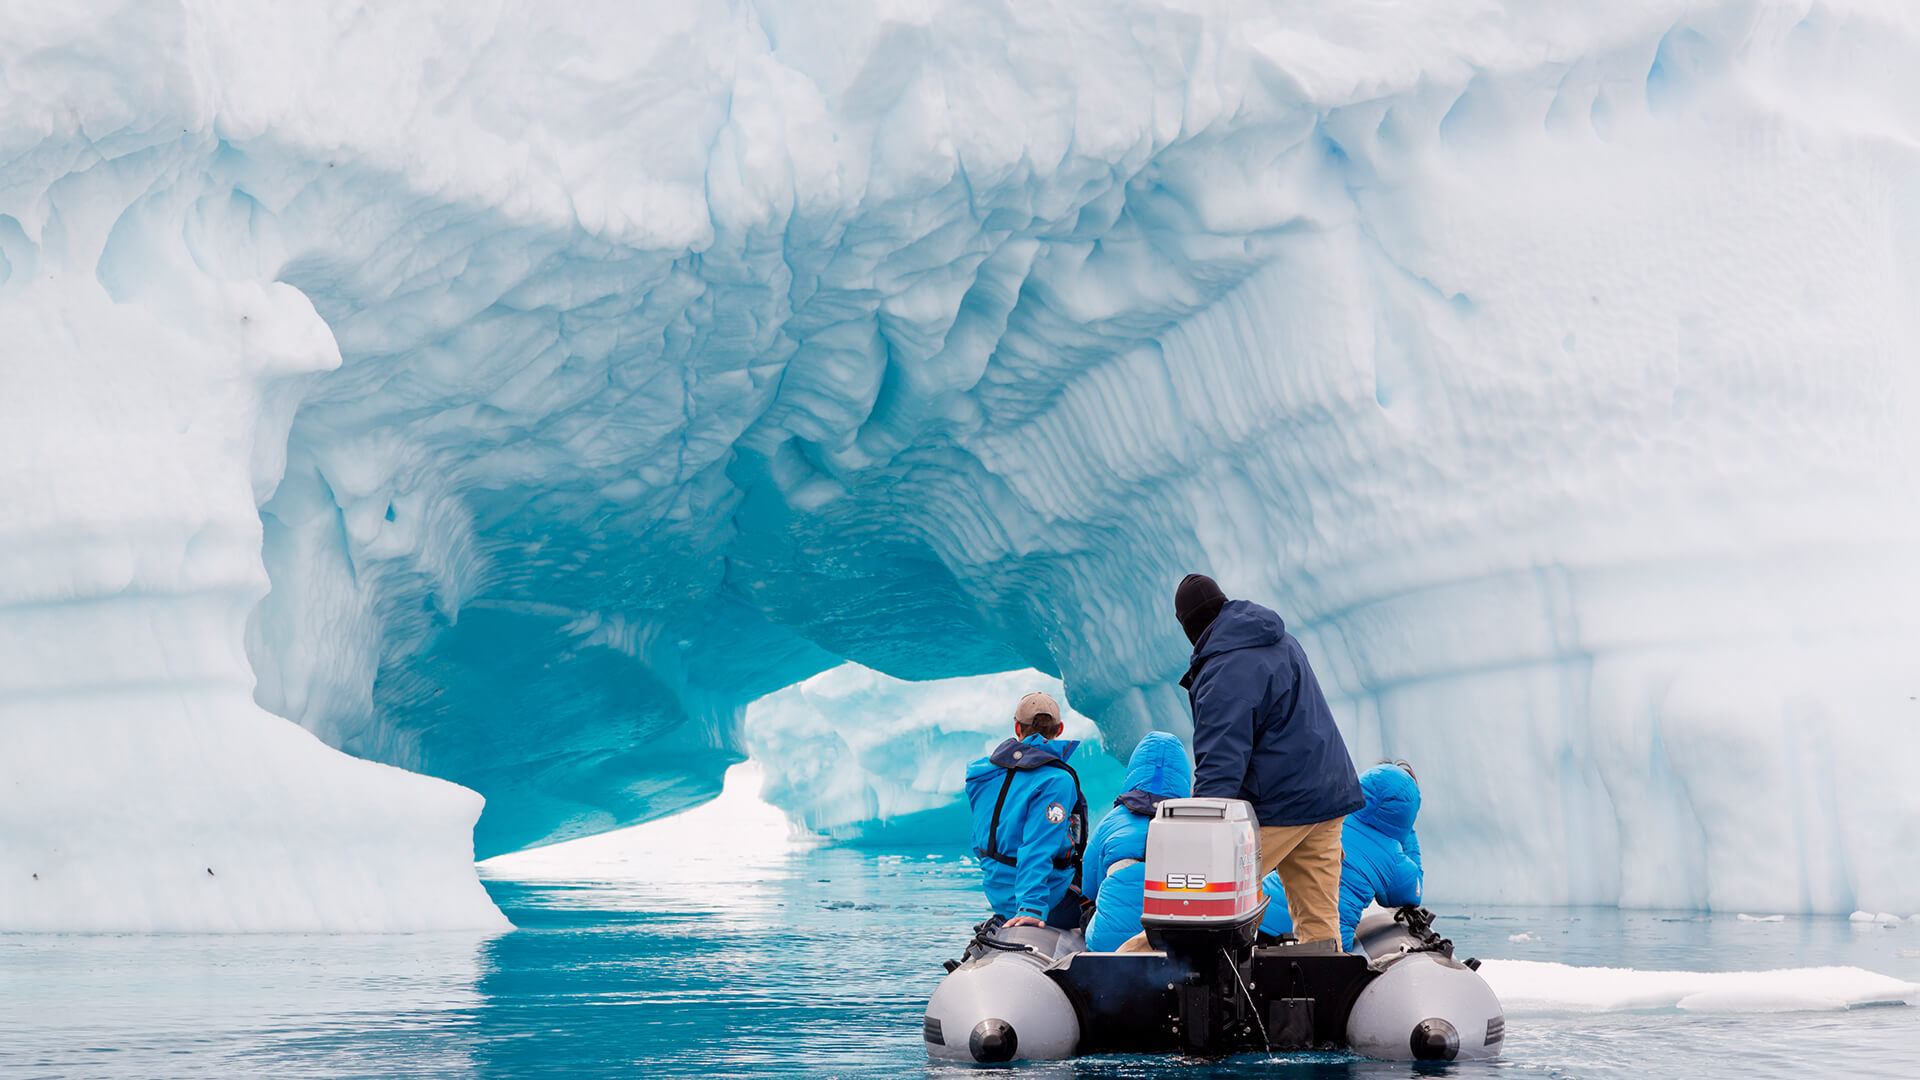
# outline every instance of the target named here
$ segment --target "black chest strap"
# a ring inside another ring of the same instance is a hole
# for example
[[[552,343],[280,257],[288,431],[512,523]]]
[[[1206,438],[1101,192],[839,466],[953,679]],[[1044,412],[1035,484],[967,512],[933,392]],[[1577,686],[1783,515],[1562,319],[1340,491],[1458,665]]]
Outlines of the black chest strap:
[[[1070,855],[1053,857],[1052,862],[1055,869],[1073,868],[1073,884],[1078,887],[1081,876],[1081,858],[1088,840],[1086,802],[1075,770],[1063,761],[1053,759],[1040,766],[1058,768],[1068,773],[1074,783],[1075,803],[1070,815],[1069,835],[1074,847]],[[1005,802],[1016,770],[1003,767],[1005,775],[992,812],[989,829],[988,845],[984,850],[976,849],[976,854],[1010,867],[1018,866],[1018,859],[1001,851],[998,842],[998,831]]]

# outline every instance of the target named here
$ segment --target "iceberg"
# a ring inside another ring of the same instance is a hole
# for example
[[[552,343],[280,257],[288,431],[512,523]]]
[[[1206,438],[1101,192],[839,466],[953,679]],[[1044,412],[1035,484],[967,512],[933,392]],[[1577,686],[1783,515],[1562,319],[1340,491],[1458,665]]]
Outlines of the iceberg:
[[[0,16],[0,836],[0,929],[387,929],[499,925],[471,861],[651,820],[712,798],[757,739],[749,704],[848,663],[916,682],[1034,669],[1055,677],[1116,754],[1150,730],[1188,731],[1170,589],[1190,569],[1281,611],[1315,660],[1357,757],[1406,756],[1421,768],[1430,892],[1441,898],[1807,912],[1920,910],[1920,794],[1898,752],[1917,730],[1910,662],[1920,638],[1920,375],[1913,366],[1920,19],[1893,0],[1232,4],[1179,0],[1031,4],[670,0],[639,14],[518,2],[447,9],[98,0]],[[980,733],[912,709],[875,747],[799,741],[768,783],[799,819],[851,836],[935,807],[927,781]],[[859,774],[815,783],[813,751],[859,757]]]
[[[758,700],[747,708],[744,727],[746,750],[769,771],[761,795],[809,832],[854,844],[894,846],[950,846],[970,836],[971,823],[964,796],[965,769],[1013,734],[1013,705],[1036,689],[1063,701],[1060,681],[1033,670],[915,682],[896,679],[855,664],[845,664]],[[1068,761],[1088,802],[1091,821],[1098,821],[1123,788],[1125,754],[1110,753],[1093,721],[1063,703],[1063,738],[1081,742]]]
[[[690,883],[744,887],[779,879],[784,865],[820,842],[819,838],[802,833],[787,815],[761,798],[766,776],[759,764],[749,761],[728,768],[719,797],[672,817],[572,840],[504,854],[480,862],[479,870],[484,878],[516,881]]]

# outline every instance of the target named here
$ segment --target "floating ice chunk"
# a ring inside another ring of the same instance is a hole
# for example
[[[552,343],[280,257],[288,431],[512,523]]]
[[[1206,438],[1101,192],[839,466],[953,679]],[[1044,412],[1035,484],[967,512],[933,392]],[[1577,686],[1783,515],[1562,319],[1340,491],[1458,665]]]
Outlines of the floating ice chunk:
[[[1784,921],[1785,916],[1778,914],[1758,916],[1740,912],[1736,917],[1738,921],[1761,923],[1776,923]]]
[[[1540,940],[1537,936],[1527,932],[1521,932],[1509,935],[1507,940],[1513,943],[1532,942]]]
[[[745,882],[764,878],[767,867],[813,845],[816,841],[797,832],[784,814],[763,799],[765,776],[757,762],[734,765],[725,774],[722,793],[716,799],[678,815],[624,829],[494,857],[478,864],[484,877],[497,879],[597,881],[642,878],[651,881]]]
[[[1649,971],[1515,960],[1486,960],[1480,970],[1509,1013],[1600,1012],[1676,1009],[1715,1012],[1772,1012],[1843,1009],[1876,1004],[1913,1004],[1920,1001],[1920,985],[1855,967],[1829,967],[1738,972]]]
[[[1849,916],[1851,923],[1863,925],[1872,925],[1893,926],[1897,925],[1902,921],[1899,916],[1889,913],[1873,913],[1865,911],[1855,911]]]

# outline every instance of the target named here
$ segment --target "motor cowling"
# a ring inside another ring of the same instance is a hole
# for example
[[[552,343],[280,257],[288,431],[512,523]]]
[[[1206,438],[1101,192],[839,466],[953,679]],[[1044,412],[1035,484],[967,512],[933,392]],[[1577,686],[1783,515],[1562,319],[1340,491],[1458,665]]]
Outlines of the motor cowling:
[[[1211,931],[1230,933],[1257,926],[1265,905],[1259,883],[1259,845],[1256,821],[1249,804],[1239,799],[1190,798],[1162,800],[1149,827],[1142,923],[1155,938],[1154,931]]]

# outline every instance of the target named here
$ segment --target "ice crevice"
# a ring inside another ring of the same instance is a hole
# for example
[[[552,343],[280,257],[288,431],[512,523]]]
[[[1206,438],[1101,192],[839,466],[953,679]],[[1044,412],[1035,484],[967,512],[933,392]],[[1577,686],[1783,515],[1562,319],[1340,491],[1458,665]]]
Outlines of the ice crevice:
[[[1828,912],[1920,909],[1920,800],[1885,747],[1915,734],[1917,396],[1912,353],[1918,159],[1913,16],[1898,4],[1644,2],[1571,13],[1529,2],[1321,8],[1195,3],[869,6],[664,4],[643,24],[513,3],[437,15],[319,5],[295,14],[199,0],[166,8],[103,2],[9,23],[0,54],[0,730],[1,929],[399,928],[498,924],[470,859],[603,831],[697,804],[751,748],[793,816],[837,837],[926,839],[949,825],[958,772],[1003,720],[991,697],[1054,678],[1109,752],[1186,723],[1169,589],[1192,568],[1281,610],[1314,657],[1357,756],[1418,760],[1437,897]]]

